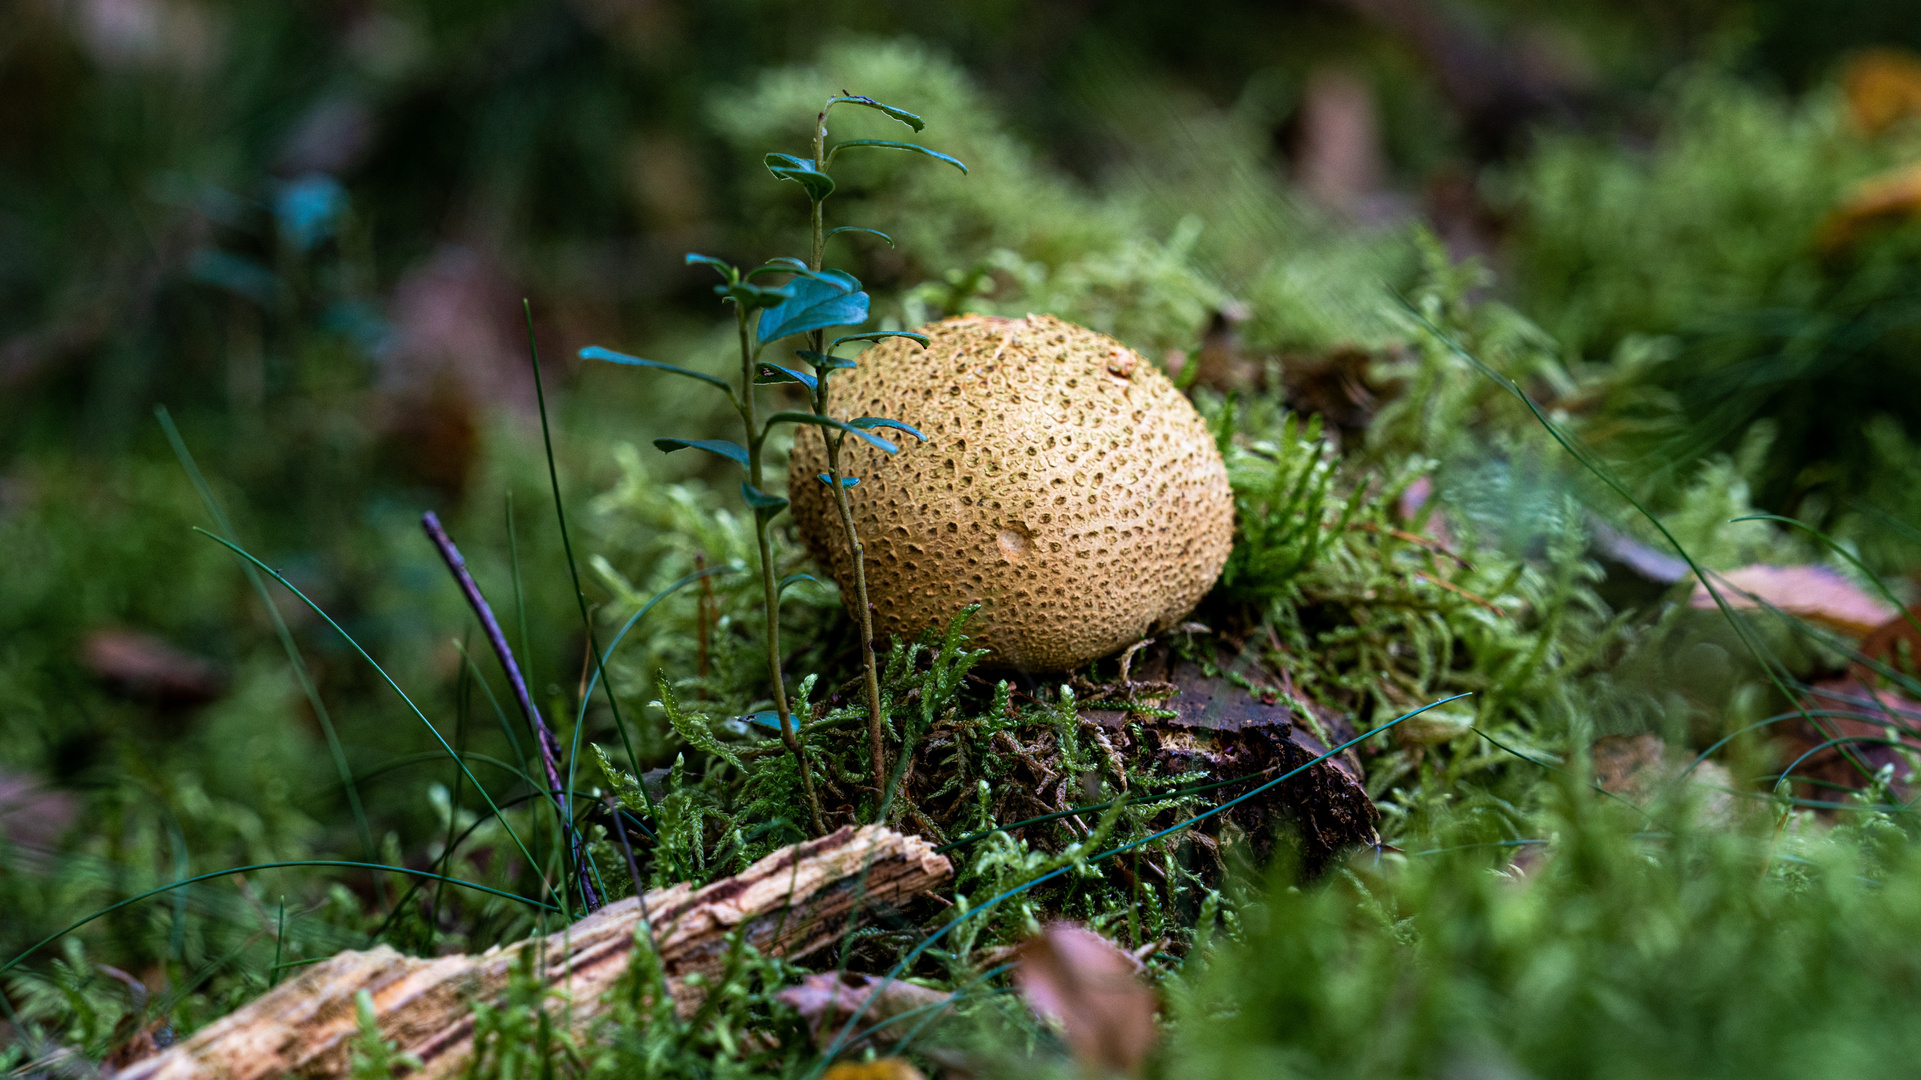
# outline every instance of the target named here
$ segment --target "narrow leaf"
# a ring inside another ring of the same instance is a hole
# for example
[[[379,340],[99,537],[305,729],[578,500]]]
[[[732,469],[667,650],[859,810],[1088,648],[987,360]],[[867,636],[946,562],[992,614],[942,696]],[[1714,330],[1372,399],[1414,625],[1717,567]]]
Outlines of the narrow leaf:
[[[781,411],[767,417],[768,427],[780,423],[810,424],[840,430],[856,436],[890,454],[898,452],[898,447],[888,440],[845,422],[811,413],[794,411]]]
[[[840,226],[827,231],[824,238],[830,238],[837,234],[845,232],[855,232],[869,234],[878,237],[887,243],[890,248],[896,246],[895,242],[892,237],[881,231],[865,227],[851,226]]]
[[[579,356],[583,359],[597,359],[623,365],[656,369],[700,380],[718,387],[732,395],[732,387],[722,379],[674,365],[645,359],[617,352],[596,345],[580,349]]]
[[[749,483],[741,482],[742,497],[755,512],[757,517],[764,519],[773,517],[788,506],[788,500],[781,497],[769,495]]]
[[[851,488],[859,483],[859,477],[843,477],[840,485],[844,488]],[[834,486],[832,478],[826,473],[817,474],[820,481],[830,487]]]
[[[815,168],[812,161],[786,154],[768,153],[763,160],[775,178],[797,182],[814,202],[818,202],[831,195],[836,186],[831,176]]]
[[[854,341],[877,341],[889,338],[905,338],[914,341],[926,349],[930,344],[930,339],[925,335],[911,331],[872,331],[841,336],[834,339],[829,346],[830,350],[845,342]]]
[[[795,354],[808,362],[819,371],[826,371],[856,368],[856,362],[850,359],[832,356],[811,350],[795,350]]]
[[[849,140],[837,144],[828,151],[826,160],[829,165],[842,149],[857,148],[878,148],[895,149],[924,155],[949,164],[957,168],[964,174],[968,172],[967,166],[958,159],[917,144],[882,140]]]
[[[735,267],[721,259],[696,253],[687,253],[684,260],[686,265],[694,265],[698,264],[707,265],[713,268],[730,282],[738,279],[739,273]]]
[[[889,428],[902,431],[912,435],[921,442],[928,442],[928,437],[914,427],[903,422],[891,419],[872,417],[859,417],[848,422],[853,426],[860,429]]]
[[[870,297],[863,291],[847,292],[834,284],[810,278],[799,278],[786,286],[794,291],[791,298],[764,311],[758,325],[759,340],[770,342],[791,336],[836,326],[853,325],[866,321]]]
[[[740,304],[748,310],[761,309],[775,307],[793,296],[791,285],[765,286],[743,280],[732,284],[715,286],[715,292]]]
[[[818,276],[826,280],[837,283],[847,292],[856,292],[861,290],[862,286],[859,280],[852,274],[844,270],[825,268],[820,271]]]
[[[773,729],[775,731],[780,731],[782,727],[778,712],[774,710],[764,710],[740,717],[745,722]]]
[[[755,381],[759,384],[798,383],[806,386],[810,392],[817,389],[817,377],[812,375],[779,365],[762,363]]]
[[[652,441],[658,449],[666,453],[671,453],[681,449],[692,448],[706,451],[731,460],[744,468],[749,466],[750,459],[747,450],[735,443],[725,440],[687,440],[675,438],[658,438]]]
[[[924,122],[921,117],[909,111],[883,103],[863,95],[850,95],[831,98],[827,103],[827,110],[838,104],[854,104],[877,110],[907,125],[917,132],[924,130]]]

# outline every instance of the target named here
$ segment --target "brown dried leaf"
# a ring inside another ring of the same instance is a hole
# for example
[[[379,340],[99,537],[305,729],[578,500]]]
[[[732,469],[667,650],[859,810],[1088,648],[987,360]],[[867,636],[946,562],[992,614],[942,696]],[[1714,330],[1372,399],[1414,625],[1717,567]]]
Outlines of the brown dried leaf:
[[[1753,565],[1713,576],[1717,588],[1730,607],[1748,610],[1766,605],[1798,617],[1856,637],[1868,635],[1898,614],[1897,609],[1861,590],[1840,573],[1829,568],[1810,565],[1782,567]],[[1710,609],[1717,607],[1705,586],[1697,581],[1690,603],[1693,608]]]
[[[839,1062],[831,1066],[824,1075],[823,1080],[924,1080],[923,1073],[914,1065],[904,1058],[890,1057],[864,1062]]]
[[[1156,1040],[1154,993],[1138,979],[1140,964],[1128,951],[1096,933],[1070,923],[1056,921],[1022,946],[1014,980],[1036,1014],[1056,1024],[1075,1058],[1086,1068],[1135,1076]]]
[[[1905,118],[1921,115],[1921,59],[1902,49],[1878,48],[1863,51],[1850,59],[1843,74],[1843,82],[1852,119],[1867,133],[1876,134]]]
[[[82,661],[89,670],[122,694],[168,706],[190,706],[204,704],[220,696],[226,685],[225,676],[214,662],[183,650],[152,634],[124,629],[101,629],[89,634],[82,647]]]
[[[858,1027],[878,1029],[891,1018],[913,1010],[950,1001],[951,995],[901,980],[884,980],[868,975],[829,971],[806,976],[800,984],[780,991],[776,997],[801,1013],[817,1036],[831,1037],[849,1016],[861,1011],[878,988],[879,994],[864,1011]],[[926,1016],[919,1013],[916,1021]]]

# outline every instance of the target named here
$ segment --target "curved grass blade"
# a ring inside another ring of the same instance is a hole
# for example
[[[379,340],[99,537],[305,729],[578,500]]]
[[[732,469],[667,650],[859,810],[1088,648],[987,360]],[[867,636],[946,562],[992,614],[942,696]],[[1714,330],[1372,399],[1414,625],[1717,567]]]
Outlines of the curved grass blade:
[[[0,974],[9,970],[43,947],[103,916],[156,895],[204,881],[231,875],[280,868],[330,866],[367,869],[397,873],[428,879],[442,880],[454,885],[520,902],[548,913],[561,913],[561,909],[539,900],[476,883],[402,866],[343,860],[293,860],[246,865],[210,872],[148,890],[98,910],[50,935],[24,950],[0,967]]]
[[[571,544],[557,472],[544,393],[544,385],[529,301],[522,298],[545,455],[558,526],[563,545],[563,551],[570,576],[590,655],[598,664],[600,653],[596,631],[589,613]],[[630,759],[636,759],[632,742],[615,696],[609,687],[605,695],[615,728]],[[721,380],[702,376],[724,388],[730,401],[738,405],[733,389]],[[589,864],[598,879],[598,871],[589,855]]]
[[[818,587],[825,588],[821,581],[812,575],[804,573],[796,573],[787,576],[780,581],[777,586],[777,593],[783,593],[792,585],[805,581],[813,584]]]
[[[709,577],[745,569],[737,565],[727,564],[697,571],[680,578],[652,596],[647,602],[624,622],[611,641],[604,654],[600,655],[578,704],[569,756],[567,783],[570,789],[576,785],[581,734],[584,728],[586,706],[600,680],[606,664],[629,631],[659,603],[685,586]],[[647,799],[650,813],[658,824],[658,810],[649,794]],[[638,759],[629,759],[638,774],[640,763]],[[643,830],[651,840],[652,834]]]
[[[921,154],[951,165],[964,174],[968,172],[967,166],[958,159],[917,144],[883,140],[848,140],[837,144],[828,150],[826,157],[826,164],[830,165],[839,152],[846,149],[861,148],[879,148],[892,149]]]
[[[357,831],[370,860],[378,859],[379,855],[353,774],[330,714],[300,650],[258,571],[243,561],[242,568],[265,608],[292,669],[296,681],[319,723],[345,792]],[[165,405],[159,405],[154,412],[170,445],[209,514],[222,535],[237,543],[238,536],[193,457]],[[376,877],[377,901],[384,906],[386,901],[383,879]]]
[[[381,677],[434,736],[449,756],[455,760],[466,777],[477,789],[530,865],[538,865],[524,843],[504,817],[490,795],[469,770],[458,754],[406,693],[379,663],[323,609],[277,571],[243,549],[206,530],[195,527],[195,531],[225,546],[266,573],[318,615],[346,641]]]

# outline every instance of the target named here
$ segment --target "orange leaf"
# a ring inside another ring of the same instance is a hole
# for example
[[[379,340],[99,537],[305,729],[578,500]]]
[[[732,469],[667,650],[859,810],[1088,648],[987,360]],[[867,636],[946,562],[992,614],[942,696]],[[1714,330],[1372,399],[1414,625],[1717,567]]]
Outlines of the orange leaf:
[[[1862,51],[1850,59],[1844,71],[1843,82],[1851,114],[1856,123],[1869,134],[1876,134],[1904,118],[1921,114],[1921,60],[1903,50],[1881,48]]]
[[[1841,574],[1829,568],[1809,565],[1783,567],[1753,565],[1713,576],[1716,587],[1730,607],[1744,609],[1769,606],[1795,616],[1856,637],[1866,636],[1899,613],[1893,607],[1863,591]],[[1690,603],[1694,608],[1713,609],[1716,605],[1705,587],[1697,581]]]
[[[1155,1015],[1156,1003],[1152,991],[1139,980],[1140,963],[1116,943],[1072,923],[1055,922],[1022,946],[1014,980],[1035,1013],[1057,1025],[1073,1056],[1086,1068],[1135,1076],[1156,1039]]]

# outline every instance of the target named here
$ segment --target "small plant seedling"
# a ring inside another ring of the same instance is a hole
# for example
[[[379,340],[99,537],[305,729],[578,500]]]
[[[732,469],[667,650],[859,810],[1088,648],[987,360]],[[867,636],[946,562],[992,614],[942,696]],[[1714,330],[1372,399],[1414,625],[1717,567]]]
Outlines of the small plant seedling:
[[[782,425],[809,425],[817,428],[826,448],[828,470],[818,477],[834,494],[851,558],[861,637],[877,815],[886,795],[885,729],[861,546],[847,493],[860,479],[842,474],[839,451],[850,435],[892,455],[899,447],[875,429],[899,430],[925,442],[925,436],[908,424],[882,417],[834,418],[828,414],[828,381],[834,371],[854,368],[856,361],[833,354],[843,344],[903,336],[925,345],[927,338],[908,331],[858,331],[869,318],[869,297],[853,274],[823,265],[826,240],[843,232],[873,235],[892,245],[890,236],[857,225],[825,230],[823,204],[837,189],[829,169],[838,155],[847,150],[892,149],[925,155],[967,171],[959,160],[913,143],[866,139],[828,143],[828,115],[838,105],[856,105],[879,111],[919,132],[925,125],[919,116],[871,98],[844,94],[829,98],[816,117],[811,158],[769,152],[763,160],[773,177],[798,184],[810,202],[811,242],[808,259],[780,256],[746,271],[721,259],[690,252],[685,261],[713,268],[723,280],[714,291],[734,307],[741,366],[739,385],[679,366],[627,355],[596,346],[581,350],[581,357],[664,371],[708,383],[725,394],[741,418],[746,445],[727,440],[655,439],[656,447],[667,453],[692,448],[728,459],[747,472],[740,493],[753,512],[763,589],[767,660],[775,709],[752,720],[776,719],[785,745],[794,756],[816,834],[826,831],[810,769],[790,709],[782,675],[778,615],[780,588],[776,581],[769,527],[789,501],[763,489],[763,451],[767,441]],[[761,417],[756,396],[758,385],[797,382],[808,391],[810,411],[783,410]],[[797,342],[793,354],[813,371],[760,360],[763,350],[776,342]],[[856,331],[828,338],[830,330],[853,327]],[[763,284],[763,278],[785,277],[781,284]]]

